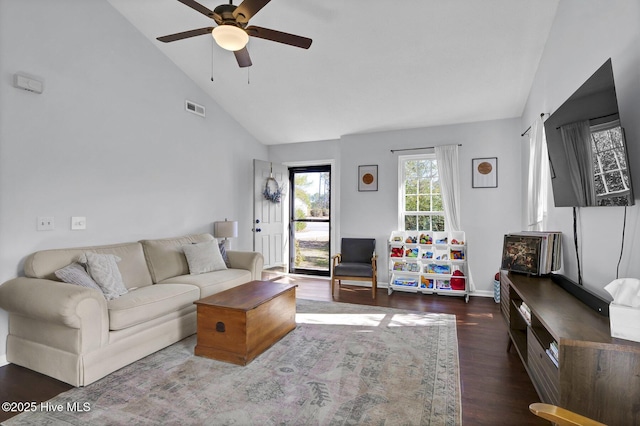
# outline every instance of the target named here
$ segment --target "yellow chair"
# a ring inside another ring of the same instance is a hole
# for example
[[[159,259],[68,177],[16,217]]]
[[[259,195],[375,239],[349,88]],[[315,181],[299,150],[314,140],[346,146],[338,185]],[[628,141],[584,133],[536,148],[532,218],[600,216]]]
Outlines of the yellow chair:
[[[554,405],[542,403],[534,403],[529,406],[530,411],[536,415],[552,422],[560,426],[607,426],[604,424],[599,422],[562,408]]]
[[[341,252],[332,257],[333,264],[332,268],[331,291],[333,298],[336,279],[339,287],[342,279],[361,281],[372,281],[372,295],[375,300],[377,289],[377,258],[375,254],[375,239],[369,238],[342,238],[341,243]]]

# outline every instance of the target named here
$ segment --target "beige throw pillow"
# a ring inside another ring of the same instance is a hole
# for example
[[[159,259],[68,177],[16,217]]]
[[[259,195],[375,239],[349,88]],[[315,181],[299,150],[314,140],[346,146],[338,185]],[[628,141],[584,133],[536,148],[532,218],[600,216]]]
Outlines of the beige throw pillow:
[[[208,272],[227,269],[216,240],[209,241],[200,243],[185,245],[182,247],[189,266],[190,275],[196,275]]]
[[[116,263],[121,260],[119,257],[111,254],[99,254],[91,252],[86,252],[77,260],[81,263],[86,264],[87,271],[93,280],[99,285],[107,300],[113,300],[128,292]]]

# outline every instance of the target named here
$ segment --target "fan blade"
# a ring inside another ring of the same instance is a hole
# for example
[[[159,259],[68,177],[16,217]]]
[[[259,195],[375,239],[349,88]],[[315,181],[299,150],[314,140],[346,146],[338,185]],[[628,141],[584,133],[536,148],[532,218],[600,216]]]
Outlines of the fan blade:
[[[205,27],[207,28],[202,28],[183,32],[164,36],[156,38],[157,40],[165,43],[184,39],[209,33],[210,34],[214,27]]]
[[[251,36],[285,44],[306,49],[310,47],[312,40],[308,38],[274,30],[255,26],[249,26],[244,30]]]
[[[191,8],[207,16],[212,19],[216,19],[214,17],[218,15],[213,12],[213,11],[198,3],[192,0],[178,0],[178,1]]]
[[[248,51],[246,47],[242,49],[237,51],[233,51],[239,66],[242,67],[248,67],[252,65],[252,62]]]
[[[236,19],[241,22],[246,23],[259,11],[268,3],[271,1],[269,0],[245,0],[234,10],[233,14]]]

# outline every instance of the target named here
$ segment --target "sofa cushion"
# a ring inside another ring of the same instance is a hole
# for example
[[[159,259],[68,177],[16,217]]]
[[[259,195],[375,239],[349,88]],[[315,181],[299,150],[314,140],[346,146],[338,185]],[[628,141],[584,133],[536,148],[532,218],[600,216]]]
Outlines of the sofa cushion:
[[[89,275],[83,266],[79,262],[74,262],[56,271],[55,272],[56,277],[63,281],[63,282],[78,285],[84,287],[96,289],[101,291],[99,286]]]
[[[79,262],[86,265],[87,271],[93,280],[99,285],[107,300],[113,300],[128,292],[123,282],[122,276],[116,263],[121,261],[121,258],[112,254],[100,254],[89,252],[85,252],[79,258]]]
[[[184,275],[170,278],[162,281],[163,284],[168,283],[181,283],[193,285],[200,288],[200,298],[206,297],[221,291],[246,283],[252,279],[250,271],[242,269],[226,269],[223,270],[195,275]]]
[[[342,262],[334,267],[334,276],[366,277],[373,277],[373,269],[371,263],[364,263]]]
[[[376,240],[372,238],[342,238],[341,243],[341,262],[358,263],[371,263],[371,259],[374,254]]]
[[[217,242],[215,240],[205,242],[185,245],[182,247],[189,266],[189,271],[191,275],[197,275],[203,273],[227,269],[226,265],[222,256]]]
[[[196,286],[184,284],[156,284],[139,288],[131,291],[114,300],[108,301],[109,325],[110,330],[121,330],[162,316],[176,311],[190,305],[200,298],[200,291]]]
[[[189,244],[215,240],[211,234],[198,234],[181,237],[140,241],[144,249],[144,253],[153,282],[157,283],[172,277],[189,274],[189,267],[183,251],[182,246]]]
[[[151,285],[152,281],[143,250],[142,246],[139,242],[121,244],[62,249],[45,250],[36,252],[27,257],[24,266],[25,276],[32,278],[43,278],[56,281],[55,271],[75,261],[79,256],[88,251],[105,254],[114,254],[123,260],[117,264],[126,287],[131,288]]]

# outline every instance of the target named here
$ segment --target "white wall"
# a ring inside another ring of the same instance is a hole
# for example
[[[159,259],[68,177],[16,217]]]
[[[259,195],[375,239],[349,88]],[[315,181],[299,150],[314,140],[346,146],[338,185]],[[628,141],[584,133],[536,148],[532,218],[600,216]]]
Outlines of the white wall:
[[[386,241],[392,231],[398,229],[398,154],[392,154],[390,150],[395,149],[454,144],[462,144],[460,150],[462,227],[466,232],[469,249],[469,263],[479,295],[493,295],[493,278],[500,265],[503,234],[520,230],[521,207],[519,202],[520,180],[520,121],[516,119],[504,120],[346,136],[338,141],[313,142],[291,145],[269,145],[270,161],[279,162],[307,161],[315,159],[325,159],[329,153],[336,159],[337,169],[333,179],[339,179],[338,216],[339,228],[336,239],[343,237],[376,237],[379,257],[380,282],[388,282]],[[471,188],[471,159],[483,157],[498,157],[498,188]],[[377,164],[379,171],[379,190],[375,192],[357,192],[357,165]]]
[[[0,283],[19,274],[25,257],[33,251],[50,248],[112,243],[212,231],[212,222],[226,217],[240,221],[240,237],[232,242],[234,248],[252,249],[251,229],[253,193],[252,158],[266,159],[267,150],[243,129],[105,1],[0,0],[0,223]],[[12,87],[12,76],[18,70],[41,76],[45,81],[44,94],[35,94]],[[0,310],[0,362],[6,353],[7,313]],[[54,216],[56,230],[36,233],[37,216]],[[185,98],[206,106],[207,118],[187,113],[184,106]],[[87,231],[70,231],[70,216],[87,216]]]
[[[640,76],[640,3],[636,0],[615,0],[603,2],[598,0],[561,0],[556,17],[537,72],[522,119],[522,129],[526,128],[541,112],[552,113],[610,57],[612,61],[621,121],[625,129],[628,145],[630,165],[637,204],[640,191]],[[582,272],[584,285],[606,297],[603,287],[615,278],[622,237],[624,207],[592,207],[579,209]],[[636,205],[627,210],[627,224],[624,252],[620,266],[620,277],[640,277],[640,264],[637,260],[640,254],[640,206]],[[551,204],[548,229],[563,231],[564,268],[562,272],[577,282],[577,265],[573,243],[572,208],[556,208]],[[523,182],[526,182],[526,169],[523,168]],[[526,164],[526,152],[523,151],[523,164]]]

